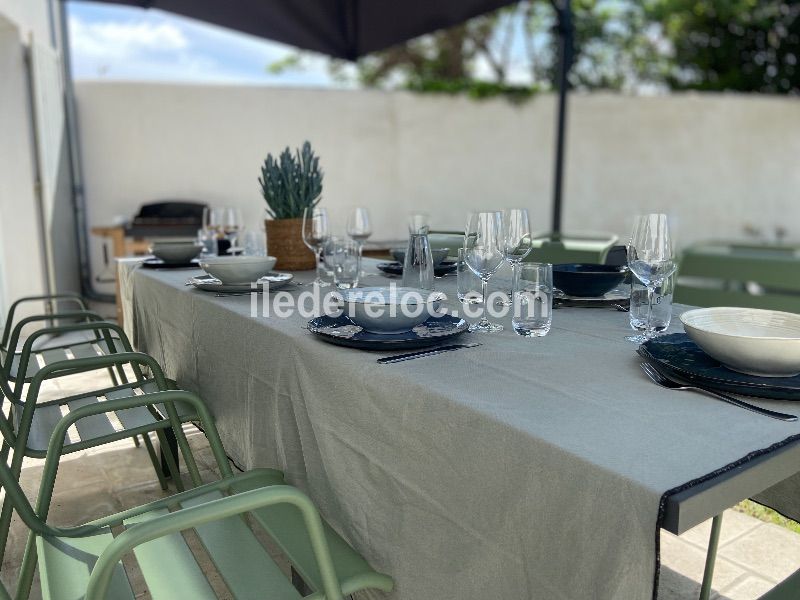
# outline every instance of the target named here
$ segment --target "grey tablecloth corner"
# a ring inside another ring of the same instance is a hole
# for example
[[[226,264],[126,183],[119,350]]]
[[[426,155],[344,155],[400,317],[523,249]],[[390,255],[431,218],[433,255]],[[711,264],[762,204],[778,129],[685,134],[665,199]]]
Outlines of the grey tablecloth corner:
[[[378,354],[326,345],[301,328],[306,319],[252,318],[249,297],[218,298],[182,285],[192,272],[135,269],[122,263],[120,280],[126,323],[138,348],[153,355],[180,385],[200,393],[215,415],[226,450],[241,467],[269,466],[283,469],[289,482],[308,492],[323,514],[376,568],[391,574],[398,583],[392,599],[466,600],[544,598],[555,600],[651,598],[656,571],[658,514],[664,492],[721,469],[749,454],[800,433],[800,426],[766,419],[696,394],[672,392],[655,387],[640,371],[634,345],[622,339],[629,332],[626,313],[596,309],[559,309],[549,336],[529,341],[507,331],[480,337],[481,347],[393,365],[377,365]],[[454,277],[436,281],[454,299]],[[791,481],[771,490],[773,497],[792,492]],[[788,514],[798,506],[797,494],[785,498]],[[782,403],[764,402],[765,406],[780,408]]]

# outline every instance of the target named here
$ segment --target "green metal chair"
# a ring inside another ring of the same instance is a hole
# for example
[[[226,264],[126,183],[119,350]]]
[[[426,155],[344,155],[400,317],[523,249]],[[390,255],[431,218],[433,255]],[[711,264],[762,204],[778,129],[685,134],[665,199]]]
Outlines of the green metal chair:
[[[3,377],[15,385],[23,385],[29,382],[41,366],[73,358],[84,358],[116,352],[119,348],[119,338],[108,333],[101,328],[87,328],[75,331],[67,327],[76,323],[107,323],[100,315],[90,311],[76,311],[36,315],[19,320],[10,331],[4,346],[0,353],[2,360],[0,367]],[[32,343],[20,346],[24,331],[30,326],[41,326],[24,339]],[[116,376],[112,370],[109,374],[113,382],[117,383]],[[65,323],[60,326],[53,323]]]
[[[24,297],[17,300],[12,304],[8,311],[4,324],[2,338],[0,338],[0,350],[6,351],[11,331],[15,323],[15,316],[18,309],[23,305],[31,303],[35,303],[41,306],[42,310],[41,314],[64,312],[64,305],[72,305],[71,310],[84,311],[90,311],[86,302],[80,295],[72,293],[64,293],[62,294],[56,294]]]
[[[75,527],[55,528],[46,523],[50,505],[50,489],[41,489],[35,512],[7,464],[0,460],[0,481],[6,493],[5,504],[11,505],[31,531],[21,570],[16,600],[27,599],[37,562],[45,600],[86,600],[133,599],[134,594],[120,559],[133,552],[153,600],[183,598],[201,599],[217,597],[181,532],[193,529],[230,594],[225,598],[246,599],[266,598],[292,600],[304,597],[280,570],[243,518],[246,514],[268,533],[312,592],[308,597],[317,600],[335,600],[367,588],[390,592],[394,584],[390,576],[377,572],[331,528],[323,522],[310,500],[300,491],[286,484],[280,471],[261,469],[233,476],[211,415],[198,397],[184,390],[152,393],[149,398],[131,397],[107,401],[119,412],[147,406],[151,400],[176,412],[179,405],[189,406],[205,425],[205,432],[223,479],[173,496]],[[82,406],[59,421],[50,440],[44,471],[47,481],[55,478],[64,437],[71,426],[102,413],[102,405]]]
[[[763,308],[800,313],[800,257],[793,252],[775,250],[765,247],[699,244],[684,250],[680,259],[677,283],[674,296],[676,302],[698,306],[738,306],[752,308]]]
[[[64,454],[75,452],[126,438],[132,438],[141,435],[162,489],[166,489],[167,485],[158,456],[148,435],[152,432],[156,434],[167,466],[178,490],[183,491],[177,460],[168,439],[167,428],[174,434],[194,486],[201,483],[200,475],[182,429],[182,423],[197,419],[191,411],[171,414],[172,406],[160,407],[150,397],[153,392],[166,390],[174,386],[166,378],[157,362],[147,355],[132,352],[130,345],[119,327],[109,323],[85,323],[67,326],[68,332],[97,327],[119,333],[124,351],[116,354],[60,361],[40,368],[33,377],[23,400],[16,396],[4,380],[0,379],[0,389],[12,404],[8,417],[0,410],[0,432],[4,440],[0,457],[5,462],[13,449],[10,471],[14,477],[19,478],[24,457],[47,458],[48,443],[64,413],[71,414],[82,407],[95,406],[101,410],[95,417],[80,422],[69,435],[62,449]],[[39,403],[39,393],[43,382],[50,378],[104,368],[118,368],[122,379],[122,384]],[[10,506],[3,506],[0,516],[0,561],[4,553],[11,519]],[[142,398],[143,407],[122,412],[113,412],[111,401],[134,396]],[[41,486],[45,489],[51,489],[54,482],[43,479]],[[124,369],[127,365],[134,374],[133,381],[129,381]],[[150,370],[152,377],[145,377],[142,367]],[[30,338],[26,343],[27,348],[31,343]]]
[[[604,264],[610,246],[600,249],[573,249],[567,248],[563,242],[553,241],[546,241],[534,247],[524,261],[557,264],[571,263]]]

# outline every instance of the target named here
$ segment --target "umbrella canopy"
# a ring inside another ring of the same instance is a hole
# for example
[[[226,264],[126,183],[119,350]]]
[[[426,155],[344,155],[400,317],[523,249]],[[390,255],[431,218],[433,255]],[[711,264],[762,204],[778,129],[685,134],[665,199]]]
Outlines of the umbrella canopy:
[[[368,53],[380,50],[430,32],[458,24],[478,15],[515,3],[516,0],[263,0],[99,0],[106,3],[129,5],[163,10],[343,59],[354,60]]]
[[[471,18],[517,2],[518,0],[211,0],[94,0],[105,3],[159,9],[342,59],[355,60],[362,56],[431,32],[459,24]],[[567,77],[573,61],[573,32],[571,0],[550,0],[557,13],[556,31],[559,36],[558,102],[552,216],[552,231],[555,237],[560,234],[561,224],[568,81]]]

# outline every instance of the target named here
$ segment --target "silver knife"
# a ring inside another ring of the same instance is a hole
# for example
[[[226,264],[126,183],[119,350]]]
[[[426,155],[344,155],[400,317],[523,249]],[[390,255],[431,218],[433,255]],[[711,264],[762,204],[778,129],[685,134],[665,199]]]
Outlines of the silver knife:
[[[432,349],[403,354],[377,359],[377,363],[382,364],[388,364],[406,361],[422,357],[431,356],[446,352],[453,351],[463,348],[470,348],[480,346],[480,343],[467,343],[463,344],[455,344],[439,347]]]

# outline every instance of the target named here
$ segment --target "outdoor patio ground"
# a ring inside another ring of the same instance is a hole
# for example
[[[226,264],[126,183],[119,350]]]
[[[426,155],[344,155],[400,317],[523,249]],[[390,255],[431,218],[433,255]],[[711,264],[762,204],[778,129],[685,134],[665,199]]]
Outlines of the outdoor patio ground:
[[[160,490],[144,447],[136,448],[130,439],[72,455],[62,461],[49,521],[59,525],[73,525],[155,499],[165,494]],[[800,566],[800,533],[728,509],[724,517],[712,597],[717,600],[750,600],[758,597]],[[697,597],[703,570],[705,551],[711,522],[699,526],[679,537],[662,532],[662,572],[659,598],[665,600],[685,600]],[[0,576],[10,591],[14,591],[26,535],[24,525],[15,517]],[[208,481],[216,479],[213,459],[203,434],[191,427],[187,431],[204,479]],[[68,394],[86,386],[100,387],[106,384],[102,373],[95,385],[88,375],[49,383],[48,396]],[[43,461],[26,459],[22,475],[22,486],[29,498],[35,498]],[[137,577],[135,560],[127,566],[138,598],[150,598],[142,581]],[[216,576],[211,575],[210,580],[222,598],[226,598],[226,589]],[[288,572],[288,565],[273,546],[271,553]],[[41,598],[37,580],[31,599]],[[269,540],[263,540],[269,549]]]

